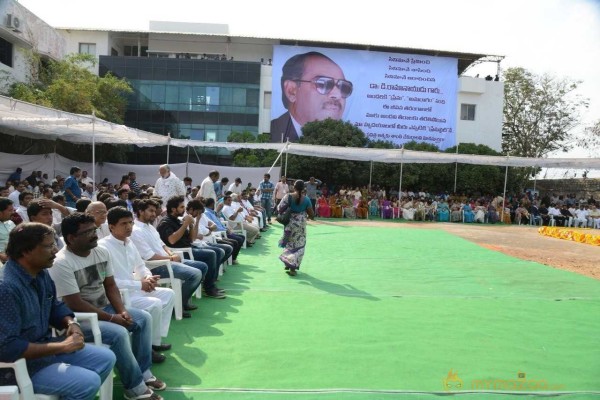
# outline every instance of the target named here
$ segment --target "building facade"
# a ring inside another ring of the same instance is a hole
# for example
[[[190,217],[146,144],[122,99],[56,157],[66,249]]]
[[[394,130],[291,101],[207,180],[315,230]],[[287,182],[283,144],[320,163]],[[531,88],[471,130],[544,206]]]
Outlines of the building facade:
[[[355,44],[317,42],[306,42],[284,39],[229,36],[227,25],[150,21],[149,31],[122,31],[82,29],[54,29],[13,0],[0,1],[0,14],[4,20],[0,27],[0,72],[9,76],[4,82],[25,81],[35,72],[28,63],[32,51],[45,58],[60,59],[70,53],[85,53],[94,55],[98,60],[93,72],[102,76],[108,73],[129,80],[134,90],[128,101],[125,125],[147,131],[179,138],[219,142],[226,141],[231,132],[270,133],[273,68],[271,64],[275,45],[291,45],[377,51],[392,53],[455,57],[458,61],[458,86],[456,118],[456,142],[483,144],[500,151],[501,147],[503,92],[503,82],[461,76],[463,70],[487,55],[435,51],[431,50],[366,46]],[[228,152],[214,148],[213,153]]]

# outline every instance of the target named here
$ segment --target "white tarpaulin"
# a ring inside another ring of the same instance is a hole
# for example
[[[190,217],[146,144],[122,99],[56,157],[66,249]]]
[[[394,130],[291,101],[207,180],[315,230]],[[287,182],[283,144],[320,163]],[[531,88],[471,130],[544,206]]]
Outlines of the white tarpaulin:
[[[21,167],[23,171],[21,177],[23,179],[30,175],[33,170],[48,174],[50,180],[59,174],[65,178],[69,175],[70,168],[75,165],[89,172],[90,178],[92,169],[91,163],[76,162],[53,153],[44,155],[23,155],[0,153],[0,186],[4,184],[9,175],[14,172],[17,167]],[[199,185],[212,169],[219,170],[221,177],[228,177],[231,183],[239,176],[242,180],[244,188],[250,182],[255,188],[263,179],[264,174],[269,168],[244,168],[182,163],[178,164],[170,164],[171,169],[181,180],[186,176],[192,177],[194,186]],[[99,182],[106,178],[113,184],[120,183],[121,177],[131,171],[136,172],[137,180],[140,184],[147,184],[154,185],[158,177],[158,165],[138,165],[106,163],[96,165],[96,178]],[[274,167],[270,172],[275,182],[280,175],[280,167]]]
[[[536,167],[590,169],[600,169],[600,158],[530,158],[499,156],[469,155],[452,153],[424,152],[396,149],[374,149],[310,145],[294,143],[233,143],[211,142],[177,139],[170,139],[165,136],[130,128],[123,125],[113,124],[94,117],[68,113],[23,102],[0,96],[0,132],[7,134],[34,138],[59,139],[76,143],[88,143],[132,144],[139,146],[164,146],[168,145],[180,147],[192,146],[199,147],[219,147],[235,150],[244,148],[251,149],[270,149],[281,151],[285,149],[286,153],[315,157],[390,163],[462,163],[466,164],[523,167]],[[3,146],[0,142],[0,152]]]

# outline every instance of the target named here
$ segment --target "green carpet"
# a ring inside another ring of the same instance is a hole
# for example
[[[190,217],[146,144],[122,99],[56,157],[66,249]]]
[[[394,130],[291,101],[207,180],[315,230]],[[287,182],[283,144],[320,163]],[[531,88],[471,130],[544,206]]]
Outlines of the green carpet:
[[[582,399],[600,396],[600,281],[493,252],[442,231],[404,228],[341,227],[326,223],[309,226],[307,251],[298,277],[284,275],[277,244],[282,228],[274,225],[255,246],[242,252],[239,266],[230,266],[218,285],[228,292],[227,300],[201,299],[192,319],[172,322],[169,342],[175,345],[166,362],[153,368],[154,373],[170,385],[164,397],[171,399],[342,399],[433,398],[452,393],[456,398],[511,397],[520,394],[562,394],[561,398]],[[445,392],[444,383],[451,369],[456,376],[450,383],[462,382],[461,388]]]

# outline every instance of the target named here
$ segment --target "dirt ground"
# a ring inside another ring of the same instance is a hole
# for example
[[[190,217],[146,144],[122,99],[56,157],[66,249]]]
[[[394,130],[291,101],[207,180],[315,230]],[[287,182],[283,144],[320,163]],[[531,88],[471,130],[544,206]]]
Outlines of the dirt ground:
[[[548,266],[573,272],[600,280],[600,247],[596,246],[548,237],[539,234],[537,227],[521,226],[509,226],[451,223],[406,223],[398,224],[389,222],[356,220],[351,221],[342,220],[336,223],[352,225],[395,227],[413,229],[440,229],[461,237],[491,250],[496,251],[525,260],[534,261]]]

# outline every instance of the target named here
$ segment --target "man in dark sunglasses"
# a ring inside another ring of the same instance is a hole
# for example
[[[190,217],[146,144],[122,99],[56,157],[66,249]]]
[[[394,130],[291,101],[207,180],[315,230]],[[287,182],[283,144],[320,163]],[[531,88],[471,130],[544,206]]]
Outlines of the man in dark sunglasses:
[[[271,121],[271,142],[298,141],[302,135],[301,128],[305,123],[330,118],[338,120],[342,118],[346,103],[346,98],[352,94],[353,88],[352,82],[346,80],[342,70],[333,60],[319,52],[310,52],[302,54],[298,54],[287,60],[282,69],[281,85],[283,106],[289,111]]]

